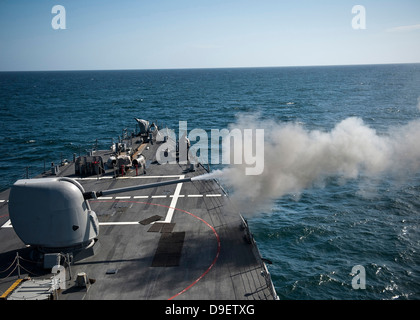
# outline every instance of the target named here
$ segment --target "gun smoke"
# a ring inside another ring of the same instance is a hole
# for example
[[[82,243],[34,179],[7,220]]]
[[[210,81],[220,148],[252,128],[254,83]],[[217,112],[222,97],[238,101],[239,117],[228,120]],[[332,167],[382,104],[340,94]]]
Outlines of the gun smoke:
[[[379,135],[376,131],[365,124],[362,119],[355,117],[348,118],[340,122],[330,131],[308,130],[302,125],[294,123],[284,123],[264,122],[249,116],[241,116],[234,126],[238,128],[247,128],[251,127],[265,129],[265,142],[264,153],[256,156],[263,157],[264,165],[264,172],[259,175],[244,175],[244,168],[240,165],[231,166],[222,170],[218,170],[198,178],[203,179],[217,178],[224,185],[233,190],[232,198],[243,213],[249,215],[259,211],[269,209],[273,200],[288,194],[300,194],[304,189],[316,186],[324,186],[329,177],[338,177],[344,181],[348,179],[357,179],[361,181],[386,175],[397,180],[411,176],[419,172],[420,166],[420,120],[413,121],[403,126],[389,129],[387,133]]]

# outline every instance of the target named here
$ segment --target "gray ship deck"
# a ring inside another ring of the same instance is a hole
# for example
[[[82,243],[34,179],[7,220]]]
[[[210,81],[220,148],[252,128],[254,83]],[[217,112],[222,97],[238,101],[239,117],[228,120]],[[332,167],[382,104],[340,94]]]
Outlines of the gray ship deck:
[[[222,188],[213,180],[199,180],[191,182],[122,193],[89,201],[92,209],[97,214],[100,224],[99,238],[93,248],[94,254],[71,264],[66,270],[67,288],[48,295],[56,299],[96,299],[100,300],[145,299],[215,299],[219,300],[230,299],[275,299],[276,295],[269,275],[245,222],[232,204]],[[49,279],[53,275],[31,259],[31,248],[26,247],[13,231],[8,214],[8,190],[0,193],[0,295],[7,291],[19,277],[35,279]],[[114,178],[113,169],[100,176],[76,177],[74,163],[61,166],[59,175],[72,177],[81,183],[86,191],[96,191],[195,176],[208,173],[200,164],[192,173],[187,165],[173,164],[160,165],[153,159],[159,143],[153,143],[148,150],[142,146],[147,162],[147,173],[136,176],[135,170],[131,170],[125,175]],[[40,288],[32,291],[19,284],[2,298],[28,299],[38,295],[40,299],[45,298]],[[85,272],[90,283],[86,288],[76,286],[76,277],[79,272]],[[98,151],[94,154],[109,157],[109,151]],[[19,267],[15,266],[17,253],[19,254]]]

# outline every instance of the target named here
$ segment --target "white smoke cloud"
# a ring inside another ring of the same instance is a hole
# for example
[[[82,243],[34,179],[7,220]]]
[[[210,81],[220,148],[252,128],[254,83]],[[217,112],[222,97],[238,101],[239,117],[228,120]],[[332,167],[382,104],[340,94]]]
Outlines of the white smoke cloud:
[[[362,175],[368,178],[373,178],[383,174],[398,176],[411,175],[420,171],[420,121],[414,121],[402,127],[390,129],[387,135],[378,135],[376,131],[363,123],[362,119],[354,117],[348,118],[340,122],[329,132],[305,129],[302,125],[289,123],[279,124],[263,122],[253,117],[245,116],[240,118],[234,127],[239,128],[265,128],[265,153],[256,156],[264,158],[258,161],[264,161],[264,171],[261,175],[251,176],[245,175],[243,166],[236,165],[214,173],[211,177],[215,177],[234,191],[232,197],[241,211],[246,214],[250,214],[260,209],[265,209],[272,204],[270,200],[276,199],[287,194],[298,194],[306,188],[324,184],[327,177],[339,177],[345,179],[355,179]]]

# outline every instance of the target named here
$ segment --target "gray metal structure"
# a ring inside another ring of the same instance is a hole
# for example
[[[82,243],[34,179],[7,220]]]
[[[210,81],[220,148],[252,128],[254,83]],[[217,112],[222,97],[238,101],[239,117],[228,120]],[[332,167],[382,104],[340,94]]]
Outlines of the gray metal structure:
[[[156,159],[157,150],[165,141],[156,141],[157,129],[147,139],[142,139],[141,135],[128,137],[125,143],[130,146],[132,160],[142,154],[146,161],[146,168],[132,167],[128,170],[108,167],[90,176],[76,174],[75,161],[61,166],[58,170],[50,170],[33,179],[18,180],[11,189],[0,193],[0,298],[13,300],[38,299],[76,300],[81,299],[108,300],[166,299],[187,300],[235,300],[278,299],[270,275],[245,220],[236,209],[222,187],[214,180],[190,180],[208,172],[201,164],[160,164]],[[104,164],[114,154],[108,150],[95,150],[92,156],[101,157]]]

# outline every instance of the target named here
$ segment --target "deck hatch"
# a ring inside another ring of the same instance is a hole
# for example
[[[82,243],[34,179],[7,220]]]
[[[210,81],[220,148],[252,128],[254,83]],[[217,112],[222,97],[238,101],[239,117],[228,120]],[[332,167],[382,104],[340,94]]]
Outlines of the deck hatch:
[[[140,220],[140,224],[145,225],[147,225],[151,223],[152,222],[154,222],[162,219],[162,216],[158,215],[154,215],[152,216],[141,221]]]
[[[118,269],[107,269],[106,274],[116,274],[118,271]]]
[[[157,247],[152,264],[152,267],[167,267],[178,266],[180,259],[183,245],[185,236],[185,232],[175,232],[169,233],[165,232],[167,233],[162,233]]]
[[[167,233],[171,233],[175,226],[175,223],[170,223],[156,222],[149,228],[148,232],[156,232]]]

